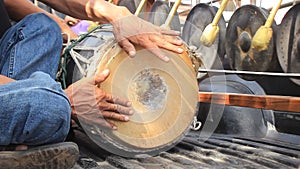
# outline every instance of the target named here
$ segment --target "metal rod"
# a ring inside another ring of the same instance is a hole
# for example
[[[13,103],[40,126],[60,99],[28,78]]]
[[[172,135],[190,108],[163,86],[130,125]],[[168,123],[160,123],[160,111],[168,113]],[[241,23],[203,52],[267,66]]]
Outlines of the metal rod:
[[[296,2],[292,2],[282,3],[280,7],[279,8],[279,9],[292,6],[296,4],[294,3],[300,3],[300,0],[296,0]],[[273,10],[271,9],[273,8],[268,8],[269,11]]]
[[[226,70],[210,69],[199,69],[198,72],[201,73],[215,73],[232,74],[249,75],[254,75],[271,76],[285,77],[292,78],[300,78],[300,73],[287,73],[271,72],[262,72],[248,71],[244,71],[230,70]]]

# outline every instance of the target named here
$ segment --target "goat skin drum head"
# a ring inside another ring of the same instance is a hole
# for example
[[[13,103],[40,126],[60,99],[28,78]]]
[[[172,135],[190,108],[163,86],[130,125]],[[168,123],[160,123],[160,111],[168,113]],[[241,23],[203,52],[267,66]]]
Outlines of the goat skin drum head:
[[[101,89],[108,93],[125,98],[131,101],[134,114],[129,116],[130,122],[120,122],[109,119],[104,119],[117,125],[118,130],[110,130],[98,124],[91,124],[79,118],[80,123],[89,137],[98,145],[102,148],[112,153],[123,156],[130,157],[137,157],[145,155],[156,155],[162,151],[168,150],[181,140],[184,135],[188,130],[195,114],[198,101],[198,88],[196,74],[189,58],[189,54],[187,48],[184,53],[179,55],[165,50],[162,51],[171,59],[167,63],[162,61],[147,50],[137,47],[137,53],[135,57],[131,58],[115,43],[102,57],[98,64],[97,71],[107,68],[110,70],[110,76],[100,85]]]

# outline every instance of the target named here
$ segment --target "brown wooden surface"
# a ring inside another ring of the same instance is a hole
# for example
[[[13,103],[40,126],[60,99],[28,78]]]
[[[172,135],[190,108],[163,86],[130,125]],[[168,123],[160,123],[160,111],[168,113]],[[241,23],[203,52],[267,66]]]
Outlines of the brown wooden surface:
[[[227,93],[205,92],[199,92],[198,94],[199,102],[201,102],[219,104],[234,106],[248,107],[253,108],[258,108],[274,110],[282,111],[295,112],[299,113],[300,111],[300,97],[283,96],[269,95],[255,95],[247,94]]]

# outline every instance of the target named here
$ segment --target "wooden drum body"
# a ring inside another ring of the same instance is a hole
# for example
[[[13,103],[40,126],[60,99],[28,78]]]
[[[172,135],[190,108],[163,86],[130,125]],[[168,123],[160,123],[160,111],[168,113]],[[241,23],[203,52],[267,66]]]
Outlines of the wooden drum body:
[[[86,73],[81,77],[88,76],[92,76],[95,72],[106,68],[110,69],[110,75],[101,85],[101,89],[114,95],[126,98],[132,102],[132,106],[135,112],[130,118],[130,122],[120,122],[114,121],[119,130],[110,130],[105,128],[100,125],[88,124],[84,121],[80,121],[80,123],[89,137],[102,148],[115,154],[128,157],[139,157],[143,154],[151,155],[155,155],[170,148],[181,140],[181,139],[188,130],[195,114],[198,101],[198,88],[195,70],[191,61],[189,52],[186,47],[185,53],[179,55],[168,51],[163,51],[171,60],[167,63],[162,61],[147,50],[140,47],[136,47],[137,53],[134,58],[130,58],[114,40],[113,36],[105,40],[101,47],[96,48],[93,55],[88,59],[92,60],[87,64],[80,64]],[[78,69],[75,65],[72,82],[78,80]],[[102,34],[101,29],[95,29],[96,34]],[[82,48],[79,43],[78,47],[74,47],[78,52],[78,48]],[[88,37],[83,43],[88,44]]]

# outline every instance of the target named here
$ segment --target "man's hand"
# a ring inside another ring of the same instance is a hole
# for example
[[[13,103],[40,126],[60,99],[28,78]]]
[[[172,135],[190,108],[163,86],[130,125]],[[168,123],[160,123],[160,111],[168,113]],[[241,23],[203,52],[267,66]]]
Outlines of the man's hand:
[[[70,26],[74,26],[80,22],[80,19],[79,19],[66,15],[64,19],[65,22]]]
[[[6,84],[12,82],[16,81],[15,80],[7,77],[3,75],[0,75],[0,85]]]
[[[97,73],[94,77],[90,78],[86,78],[82,79],[75,83],[69,86],[65,91],[70,100],[72,109],[72,116],[76,115],[79,120],[84,120],[85,123],[90,124],[95,124],[112,129],[117,129],[116,125],[111,122],[106,120],[108,119],[126,122],[129,121],[128,115],[132,115],[133,111],[131,108],[131,104],[128,100],[106,93],[100,89],[100,84],[108,77],[109,73],[108,69],[104,70],[104,71]]]
[[[133,44],[141,46],[151,51],[151,52],[162,60],[168,62],[169,58],[158,48],[163,48],[174,52],[179,54],[183,52],[183,49],[179,47],[184,43],[177,37],[180,33],[179,32],[162,28],[154,25],[137,17],[133,15],[128,15],[112,22],[111,22],[114,28],[113,32],[120,46],[132,57],[137,53]]]

